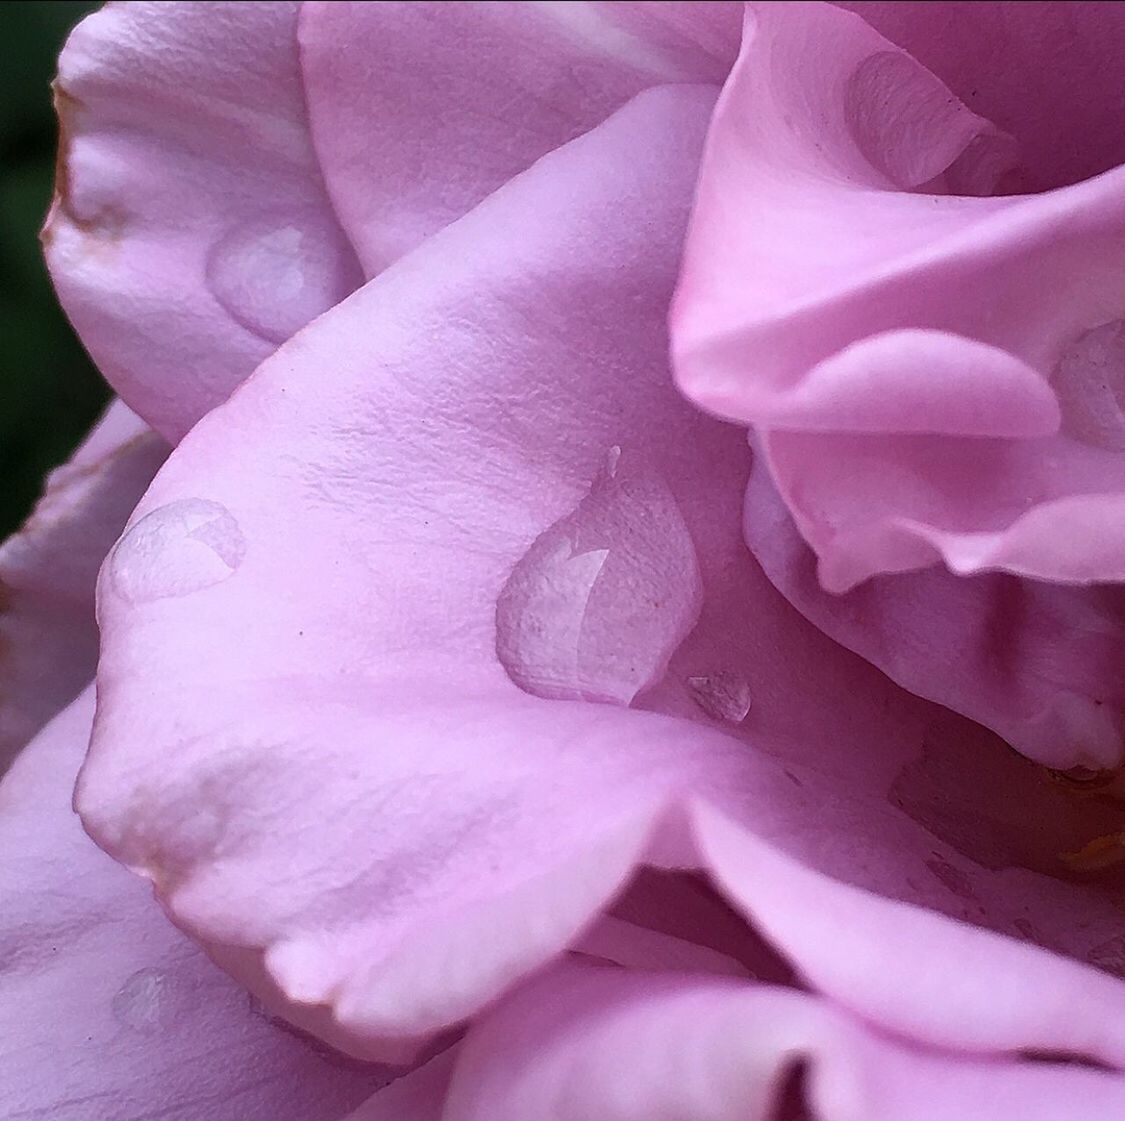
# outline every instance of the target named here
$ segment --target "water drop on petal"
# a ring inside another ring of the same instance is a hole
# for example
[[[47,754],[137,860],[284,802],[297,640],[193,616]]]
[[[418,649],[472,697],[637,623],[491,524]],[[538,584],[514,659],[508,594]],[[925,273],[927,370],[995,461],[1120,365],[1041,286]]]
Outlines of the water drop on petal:
[[[738,675],[725,671],[720,671],[709,675],[689,677],[686,683],[692,698],[704,713],[715,719],[737,724],[746,718],[751,707],[751,696],[748,683]]]
[[[314,211],[283,216],[261,216],[245,221],[225,233],[210,251],[206,270],[208,285],[215,298],[238,323],[260,337],[275,343],[284,342],[303,326],[350,294],[362,282],[353,252],[338,228]]]
[[[1100,325],[1080,335],[1065,348],[1054,371],[1052,382],[1060,402],[1063,432],[1080,442],[1110,451],[1125,451],[1125,321],[1115,320]]]
[[[245,540],[237,522],[225,507],[213,501],[201,499],[184,499],[155,509],[130,528],[114,548],[109,563],[109,573],[116,592],[133,603],[184,595],[218,583],[232,575],[241,562],[245,551]]]
[[[497,655],[511,678],[524,690],[542,697],[591,700],[628,705],[638,693],[660,679],[672,654],[698,620],[702,591],[694,544],[674,497],[658,473],[615,447],[611,449],[592,487],[576,508],[543,531],[512,571],[497,600]]]
[[[134,1031],[143,1033],[160,1031],[177,1019],[193,996],[195,988],[189,983],[160,969],[144,968],[130,975],[112,999],[112,1011],[115,1018],[121,1025]]]

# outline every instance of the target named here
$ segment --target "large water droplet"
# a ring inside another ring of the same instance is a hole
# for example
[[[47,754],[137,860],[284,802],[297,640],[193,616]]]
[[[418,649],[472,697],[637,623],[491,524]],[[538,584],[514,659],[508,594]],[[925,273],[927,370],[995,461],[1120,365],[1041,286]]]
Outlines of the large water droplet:
[[[701,605],[702,587],[694,545],[675,498],[657,472],[615,446],[587,494],[573,511],[558,520],[538,537],[512,571],[497,600],[497,655],[514,682],[527,691],[542,697],[591,700],[628,705],[638,693],[661,678],[673,652],[696,623]]]
[[[112,1002],[112,1013],[119,1023],[136,1032],[155,1032],[176,1021],[194,994],[194,987],[188,982],[160,969],[144,968],[130,975],[115,995]]]
[[[114,588],[127,600],[138,602],[183,595],[219,583],[234,573],[245,554],[245,540],[237,522],[225,507],[213,501],[201,499],[184,499],[158,508],[139,520],[114,547],[110,562],[110,572]]]
[[[1052,383],[1058,395],[1062,414],[1062,430],[1075,440],[1111,451],[1125,451],[1125,321],[1115,320],[1100,325],[1078,336],[1063,351],[1052,378]]]
[[[693,699],[703,712],[714,719],[738,724],[748,715],[752,701],[749,685],[741,676],[726,671],[719,671],[710,675],[688,677],[687,686]]]
[[[278,216],[259,216],[233,227],[211,248],[206,271],[208,284],[214,296],[235,320],[250,331],[271,342],[282,343],[307,323],[351,293],[361,281],[354,255],[339,229],[313,210]]]
[[[868,162],[900,189],[978,195],[992,195],[1017,166],[1018,146],[1014,139],[974,114],[952,94],[942,81],[911,57],[889,49],[869,55],[856,68],[844,88],[844,118],[857,149]]]

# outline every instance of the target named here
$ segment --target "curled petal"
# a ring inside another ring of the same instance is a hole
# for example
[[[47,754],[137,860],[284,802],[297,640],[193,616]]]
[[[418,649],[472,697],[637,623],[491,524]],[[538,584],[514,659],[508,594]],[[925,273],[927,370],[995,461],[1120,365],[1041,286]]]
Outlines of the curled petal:
[[[794,991],[696,975],[658,975],[567,964],[523,987],[471,1030],[457,1059],[443,1117],[451,1121],[519,1118],[523,1121],[582,1121],[593,1116],[611,1121],[643,1121],[655,1117],[705,1121],[772,1121],[786,1105],[813,1121],[941,1121],[954,1117],[982,1121],[1010,1115],[1048,1121],[1063,1116],[1097,1118],[1125,1108],[1125,1077],[1086,1070],[922,1051],[877,1035],[822,1001]]]
[[[140,3],[108,5],[79,24],[62,52],[56,89],[61,139],[56,198],[43,235],[49,264],[61,301],[99,367],[125,401],[170,440],[179,438],[204,412],[229,394],[277,344],[353,290],[361,280],[355,256],[331,209],[310,141],[295,39],[298,3]]]
[[[61,709],[92,677],[97,659],[97,631],[94,621],[94,589],[99,566],[169,449],[122,403],[114,403],[69,462],[49,477],[44,495],[22,530],[0,545],[0,772],[48,719]]]
[[[356,1063],[272,1019],[168,921],[145,886],[95,848],[69,806],[72,784],[88,740],[94,707],[92,688],[40,733],[0,784],[0,840],[6,852],[20,854],[0,869],[0,1111],[7,1118],[56,1117],[74,1121],[138,1121],[157,1116],[239,1121],[248,1117],[269,1117],[284,1121],[334,1121],[390,1079],[387,1069]]]
[[[933,922],[991,927],[1016,954],[1023,939],[1075,958],[1091,958],[1120,931],[1120,893],[1114,875],[1091,877],[1058,859],[1092,840],[1067,794],[980,729],[911,696],[807,624],[770,585],[745,548],[739,521],[750,456],[743,432],[688,407],[668,379],[663,325],[712,91],[678,86],[646,92],[600,127],[540,162],[300,334],[178,447],[104,571],[98,731],[78,796],[87,826],[111,853],[152,879],[170,913],[280,1011],[360,1055],[399,1056],[455,1024],[565,947],[671,956],[667,940],[634,937],[607,948],[602,914],[644,926],[659,906],[627,908],[641,863],[672,877],[703,868],[685,807],[698,798],[813,874],[934,910]],[[756,973],[751,933],[710,948]],[[1121,981],[1103,976],[1101,1008],[1121,997]],[[965,818],[949,811],[956,783],[967,786]],[[1042,1024],[1032,1019],[1024,1034],[1039,1044]],[[982,987],[985,974],[957,960]]]
[[[724,1],[668,4],[639,2],[549,3],[363,3],[311,0],[303,5],[300,33],[314,139],[335,204],[369,277],[468,210],[540,157],[592,127],[645,88],[671,82],[722,82],[737,52],[741,5]]]
[[[1120,455],[1120,384],[1125,384],[1118,311],[1125,296],[1118,260],[1125,235],[1120,203],[1125,178],[1119,170],[1038,195],[1007,195],[1024,157],[1018,143],[950,93],[937,76],[853,14],[825,4],[757,5],[749,12],[743,50],[723,93],[705,153],[699,195],[673,322],[679,381],[690,397],[713,411],[757,426],[776,482],[802,534],[818,554],[824,587],[843,592],[875,574],[929,567],[939,560],[961,573],[997,568],[1036,578],[1079,583],[1125,579],[1125,541],[1104,527],[1119,523],[1125,506],[1125,462]],[[1037,20],[1053,5],[1040,5],[1006,31],[1017,44],[1037,35]]]

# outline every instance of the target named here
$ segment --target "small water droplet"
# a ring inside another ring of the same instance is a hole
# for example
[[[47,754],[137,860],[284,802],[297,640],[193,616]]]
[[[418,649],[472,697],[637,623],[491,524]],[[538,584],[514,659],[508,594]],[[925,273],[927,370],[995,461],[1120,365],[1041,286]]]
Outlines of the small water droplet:
[[[142,602],[187,594],[221,582],[231,576],[242,560],[247,545],[238,524],[225,506],[202,498],[176,501],[152,511],[130,528],[114,548],[110,562],[110,572],[114,588],[130,602]]]
[[[1077,441],[1110,451],[1125,451],[1125,321],[1115,320],[1100,325],[1078,336],[1063,350],[1052,377],[1052,383],[1058,395],[1062,416],[1062,431]]]
[[[709,675],[689,677],[686,683],[692,698],[702,711],[712,718],[737,724],[744,720],[751,708],[751,695],[749,685],[741,676],[725,671],[720,671]]]
[[[673,494],[658,473],[617,447],[612,448],[589,491],[576,508],[543,531],[512,571],[497,600],[497,656],[514,682],[529,693],[550,698],[591,700],[628,705],[638,693],[661,678],[670,657],[698,620],[703,590],[694,545]]]
[[[208,285],[215,298],[239,324],[268,341],[282,343],[302,327],[351,293],[362,281],[354,255],[339,229],[315,210],[279,215],[257,216],[230,229],[212,246],[206,269]]]
[[[172,974],[156,968],[144,968],[130,975],[112,999],[112,1014],[121,1025],[137,1032],[150,1032],[159,1031],[179,1017],[194,993],[194,987]]]

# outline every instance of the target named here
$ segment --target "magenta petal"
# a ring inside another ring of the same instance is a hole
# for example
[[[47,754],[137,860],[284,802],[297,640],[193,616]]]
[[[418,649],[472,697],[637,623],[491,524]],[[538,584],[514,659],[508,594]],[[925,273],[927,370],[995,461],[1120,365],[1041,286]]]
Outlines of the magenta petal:
[[[40,733],[0,784],[0,845],[8,856],[0,870],[0,1115],[10,1119],[40,1117],[71,1121],[142,1121],[155,1117],[232,1121],[265,1118],[280,1121],[335,1121],[389,1078],[387,1070],[356,1063],[274,1021],[169,923],[145,886],[94,847],[69,806],[72,783],[89,735],[94,700],[91,689]]]
[[[995,125],[959,103],[936,76],[853,14],[825,4],[760,5],[749,14],[744,49],[720,100],[706,155],[673,323],[680,384],[698,404],[758,427],[779,491],[818,558],[824,587],[842,592],[871,576],[945,564],[960,574],[998,568],[1036,578],[1078,583],[1125,579],[1125,536],[1113,529],[1125,515],[1124,421],[1119,389],[1125,365],[1118,309],[1125,298],[1120,269],[1122,173],[1118,170],[1039,195],[977,197],[1005,191],[1011,159],[1023,160]],[[1053,4],[1028,7],[1026,21],[997,17],[1017,52],[1060,18]],[[992,68],[977,75],[982,90],[992,81]],[[994,181],[959,182],[969,171]],[[885,19],[904,26],[911,15]]]
[[[1109,1118],[1125,1108],[1125,1078],[1071,1067],[923,1052],[874,1034],[827,1003],[794,991],[696,975],[658,975],[568,964],[519,989],[470,1032],[458,1056],[443,1117],[447,1121],[652,1121],[774,1121],[787,1091],[790,1109],[800,1102],[808,1121],[997,1121],[1008,1116],[1035,1121]],[[791,1085],[799,1067],[803,1077]]]
[[[209,408],[223,399],[277,345],[360,283],[358,264],[327,199],[309,138],[296,42],[297,4],[134,3],[107,6],[78,25],[62,54],[57,90],[63,140],[56,200],[44,234],[48,260],[62,302],[99,367],[125,400],[166,436],[175,440]]]
[[[94,621],[94,589],[98,568],[169,449],[125,405],[115,403],[70,460],[48,478],[45,494],[22,529],[0,547],[0,773],[23,745],[91,679],[97,659],[97,631]]]
[[[370,276],[472,207],[540,157],[596,125],[635,94],[654,85],[671,82],[722,82],[739,45],[740,5],[728,2],[658,3],[637,2],[460,4],[419,2],[370,4],[334,1],[305,3],[299,31],[316,146],[338,212]]]

